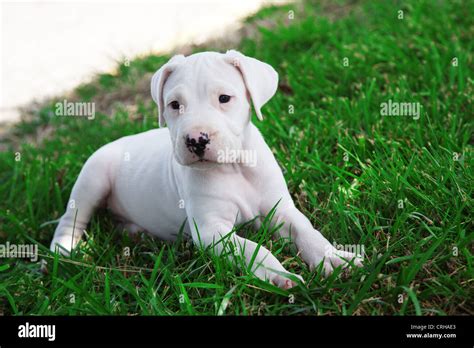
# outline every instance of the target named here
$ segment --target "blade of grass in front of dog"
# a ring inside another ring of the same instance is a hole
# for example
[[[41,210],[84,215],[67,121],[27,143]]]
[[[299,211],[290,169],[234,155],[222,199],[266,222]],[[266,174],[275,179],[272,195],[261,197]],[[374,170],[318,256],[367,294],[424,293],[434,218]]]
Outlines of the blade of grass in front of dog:
[[[253,268],[252,268],[260,249],[268,236],[269,225],[276,211],[276,206],[280,203],[280,199],[272,208],[265,218],[261,225],[261,227],[259,230],[259,238],[257,242],[257,246],[254,251],[250,260],[247,265],[247,271],[251,273]],[[245,255],[242,255],[242,258],[245,259]],[[258,268],[261,265],[257,265]]]
[[[175,277],[176,283],[175,287],[176,286],[179,290],[178,300],[181,305],[184,305],[185,310],[186,309],[187,313],[191,315],[195,315],[196,313],[192,305],[187,292],[184,285],[183,284],[179,275],[176,275]]]
[[[125,290],[127,294],[131,295],[135,300],[140,310],[140,313],[144,315],[151,315],[150,310],[147,302],[141,295],[143,291],[142,291],[141,287],[132,283],[132,280],[130,280],[120,272],[115,272],[117,276],[120,280],[117,285],[118,286]]]
[[[75,277],[71,278],[66,281],[58,278],[58,282],[65,286],[67,288],[71,290],[76,294],[81,296],[85,298],[96,312],[101,315],[108,314],[108,311],[106,307],[96,299],[93,297],[89,289],[82,288],[82,286],[79,286],[75,281],[75,279],[79,279],[85,271],[81,271],[83,272],[78,273]]]
[[[53,260],[52,281],[52,289],[56,289],[57,287],[58,280],[58,276],[59,258],[60,256],[59,252],[55,252],[53,255],[54,259]]]
[[[209,283],[199,282],[193,282],[191,283],[185,283],[181,284],[185,287],[192,288],[214,289],[221,289],[223,288],[221,285]]]
[[[263,280],[254,276],[245,283],[248,284],[252,284],[256,286],[257,288],[265,291],[270,293],[277,294],[283,296],[287,296],[288,292],[287,291],[282,289],[268,281]]]
[[[415,311],[416,315],[422,315],[420,304],[415,293],[412,288],[406,287],[407,286],[402,286],[402,289],[404,289],[413,303],[415,308]],[[403,312],[400,314],[405,314],[405,312],[406,306],[403,306]]]
[[[412,259],[407,276],[405,280],[405,284],[409,284],[414,278],[419,271],[423,266],[427,260],[428,260],[445,239],[446,235],[442,235],[444,236],[438,237],[438,238],[428,250],[420,255],[419,254],[417,259]]]
[[[160,252],[157,257],[156,255],[155,262],[153,268],[153,270],[150,276],[149,281],[150,286],[153,286],[154,282],[155,283],[158,273],[159,268],[161,264],[161,263],[165,248],[163,245]]]
[[[7,300],[11,307],[14,314],[17,315],[18,313],[18,311],[14,297],[11,294],[4,286],[1,286],[0,289],[0,293],[3,293],[7,299]]]
[[[218,316],[224,315],[227,308],[229,304],[232,294],[238,286],[236,285],[234,285],[224,296],[218,308],[217,313]]]
[[[376,264],[374,268],[370,272],[369,276],[364,280],[364,284],[357,294],[355,298],[352,302],[347,312],[351,315],[364,297],[369,288],[373,283],[376,279],[380,272],[380,271],[385,264],[386,260],[391,254],[387,252],[378,259]]]
[[[111,300],[110,285],[109,272],[107,271],[105,271],[104,276],[104,290],[105,304],[105,308],[106,308],[108,313],[111,313],[112,308],[111,307]]]
[[[50,300],[47,296],[43,301],[39,309],[38,308],[38,313],[41,315],[48,312],[48,308],[50,304]],[[61,290],[64,291],[64,288]]]

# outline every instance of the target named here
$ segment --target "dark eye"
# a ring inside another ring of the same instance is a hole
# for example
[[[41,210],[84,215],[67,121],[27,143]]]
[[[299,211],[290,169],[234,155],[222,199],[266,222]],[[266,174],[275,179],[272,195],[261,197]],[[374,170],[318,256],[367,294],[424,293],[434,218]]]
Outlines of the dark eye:
[[[222,103],[227,103],[230,101],[231,97],[228,95],[220,95],[219,98],[219,102]]]
[[[178,101],[172,101],[170,104],[172,108],[172,109],[177,110],[179,109],[180,105]]]

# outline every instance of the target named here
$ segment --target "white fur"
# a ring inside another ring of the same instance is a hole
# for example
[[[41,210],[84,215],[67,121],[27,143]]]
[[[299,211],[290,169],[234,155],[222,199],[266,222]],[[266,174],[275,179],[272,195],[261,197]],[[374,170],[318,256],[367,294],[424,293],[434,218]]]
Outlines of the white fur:
[[[151,94],[158,106],[160,124],[167,127],[121,138],[100,148],[86,162],[73,188],[68,207],[57,228],[51,246],[54,251],[58,243],[66,254],[78,243],[95,209],[104,203],[123,220],[128,229],[133,232],[143,230],[166,240],[175,239],[181,225],[187,219],[185,231],[200,246],[212,245],[214,251],[220,253],[225,248],[221,238],[226,235],[234,246],[242,250],[247,264],[258,249],[252,270],[256,276],[266,279],[283,288],[289,288],[296,283],[284,275],[289,273],[269,250],[231,232],[235,223],[241,223],[259,216],[264,216],[279,202],[274,220],[276,224],[285,223],[279,231],[279,236],[292,238],[303,258],[312,268],[323,262],[324,273],[329,274],[338,265],[347,266],[346,260],[351,258],[358,267],[362,261],[353,254],[336,250],[295,206],[288,191],[283,175],[271,151],[258,130],[250,121],[251,100],[258,117],[262,118],[260,109],[276,92],[279,76],[271,66],[235,51],[224,54],[209,52],[195,54],[187,57],[175,56],[152,77]],[[257,161],[254,166],[245,165],[236,160],[232,163],[217,163],[219,152],[226,149],[243,152],[254,151]],[[186,147],[186,138],[196,139],[205,132],[210,140],[201,159],[194,148]],[[230,103],[220,104],[218,98],[220,94],[231,95]],[[175,111],[169,104],[177,100],[182,107]]]

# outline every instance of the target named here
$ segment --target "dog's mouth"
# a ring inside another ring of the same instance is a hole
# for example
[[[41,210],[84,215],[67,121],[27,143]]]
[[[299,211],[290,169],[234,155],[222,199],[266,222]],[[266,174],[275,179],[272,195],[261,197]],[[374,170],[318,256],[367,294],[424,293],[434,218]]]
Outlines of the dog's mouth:
[[[200,158],[187,164],[188,167],[199,169],[206,169],[215,167],[221,164],[219,162],[203,158]]]

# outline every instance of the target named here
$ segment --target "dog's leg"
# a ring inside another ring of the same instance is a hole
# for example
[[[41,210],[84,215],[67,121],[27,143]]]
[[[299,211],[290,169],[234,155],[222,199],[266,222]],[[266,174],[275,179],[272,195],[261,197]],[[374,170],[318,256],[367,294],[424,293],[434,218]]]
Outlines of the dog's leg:
[[[229,233],[232,229],[232,224],[225,222],[219,222],[215,223],[203,223],[198,226],[198,231],[196,231],[195,226],[191,225],[192,234],[195,244],[201,247],[206,247],[211,246],[212,251],[218,255],[227,255],[233,262],[237,256],[243,255],[245,268],[252,264],[250,271],[260,279],[269,281],[280,288],[287,289],[296,285],[296,283],[285,275],[293,276],[303,281],[303,279],[298,275],[288,272],[273,254],[266,248],[250,240],[240,237],[235,232]],[[188,218],[188,222],[193,220]]]
[[[362,267],[362,257],[353,253],[336,249],[318,230],[314,229],[311,223],[304,214],[299,211],[292,202],[276,212],[276,224],[284,223],[279,232],[280,237],[290,238],[295,244],[303,259],[312,269],[318,266],[323,262],[323,271],[326,276],[330,275],[336,267],[340,266],[347,267],[352,261],[355,266]]]
[[[54,235],[50,248],[53,252],[58,248],[59,252],[66,255],[75,247],[81,238],[86,227],[94,211],[108,195],[110,191],[110,180],[108,171],[109,159],[106,155],[106,151],[98,151],[91,156],[84,165],[72,190],[65,213],[61,218]]]

